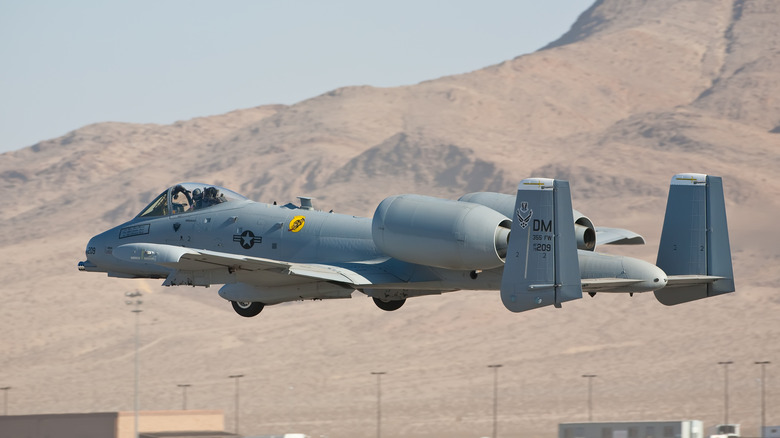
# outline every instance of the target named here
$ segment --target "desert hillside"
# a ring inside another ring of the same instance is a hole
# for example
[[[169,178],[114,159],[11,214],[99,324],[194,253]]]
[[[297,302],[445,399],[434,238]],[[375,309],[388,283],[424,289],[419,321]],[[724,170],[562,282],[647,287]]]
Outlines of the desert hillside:
[[[9,414],[132,410],[134,319],[123,293],[138,290],[145,294],[140,323],[141,408],[177,409],[181,401],[180,383],[189,383],[189,407],[226,410],[228,430],[233,427],[233,374],[241,373],[241,432],[248,434],[303,432],[312,436],[363,437],[376,433],[376,380],[371,371],[387,371],[382,381],[383,437],[480,437],[492,431],[493,374],[486,365],[500,363],[499,435],[555,437],[558,422],[587,421],[587,383],[581,374],[595,373],[593,416],[596,421],[699,419],[709,426],[723,421],[723,368],[715,363],[731,359],[729,420],[742,423],[745,436],[757,436],[760,420],[759,360],[767,360],[767,423],[780,424],[780,274],[780,179],[780,4],[775,0],[598,0],[573,24],[570,31],[541,50],[475,71],[396,88],[346,87],[291,105],[268,105],[165,125],[106,122],[77,128],[63,136],[0,155],[0,183],[5,198],[0,213],[0,300],[0,386],[9,386]],[[632,296],[602,294],[554,307],[514,315],[502,306],[497,291],[463,292],[411,299],[397,312],[384,312],[356,291],[352,299],[268,306],[258,318],[241,319],[213,288],[161,287],[157,281],[121,280],[76,271],[89,237],[129,219],[167,186],[187,180],[223,185],[258,201],[287,203],[299,195],[313,196],[318,209],[369,216],[384,197],[405,192],[453,198],[478,189],[512,193],[518,181],[531,175],[569,179],[576,207],[599,225],[629,228],[645,236],[647,246],[602,249],[654,261],[670,177],[684,171],[710,173],[724,178],[737,293],[674,307],[664,307],[650,294]]]

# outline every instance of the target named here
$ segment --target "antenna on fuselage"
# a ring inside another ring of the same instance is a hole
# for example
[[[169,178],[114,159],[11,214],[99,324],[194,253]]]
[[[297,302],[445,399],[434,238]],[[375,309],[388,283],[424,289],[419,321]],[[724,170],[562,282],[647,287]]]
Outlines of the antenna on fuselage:
[[[315,198],[309,197],[301,196],[297,196],[300,201],[300,209],[305,210],[312,210],[314,209],[312,201]]]

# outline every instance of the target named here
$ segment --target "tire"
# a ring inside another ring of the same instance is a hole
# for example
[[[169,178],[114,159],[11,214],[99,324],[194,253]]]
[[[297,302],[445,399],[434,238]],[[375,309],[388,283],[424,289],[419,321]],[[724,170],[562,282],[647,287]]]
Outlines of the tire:
[[[402,307],[406,300],[404,299],[400,300],[386,301],[381,300],[377,298],[373,298],[376,305],[381,309],[387,311],[394,311]]]
[[[245,317],[253,317],[259,314],[264,308],[264,304],[259,302],[245,302],[231,301],[233,308],[238,315]]]

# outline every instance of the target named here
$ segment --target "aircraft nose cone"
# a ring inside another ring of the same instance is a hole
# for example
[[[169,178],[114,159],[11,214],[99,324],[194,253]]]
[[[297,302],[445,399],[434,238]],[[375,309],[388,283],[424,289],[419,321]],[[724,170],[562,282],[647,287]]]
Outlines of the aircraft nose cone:
[[[101,244],[101,235],[98,235],[91,238],[87,244],[85,252],[86,260],[78,262],[78,267],[79,271],[85,271],[89,272],[100,271],[99,267],[98,254],[98,248]]]

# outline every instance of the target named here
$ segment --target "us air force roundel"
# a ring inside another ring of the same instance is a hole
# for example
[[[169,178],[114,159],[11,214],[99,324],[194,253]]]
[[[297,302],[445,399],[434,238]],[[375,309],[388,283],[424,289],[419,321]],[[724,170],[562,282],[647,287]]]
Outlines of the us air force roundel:
[[[252,248],[255,243],[262,243],[262,236],[255,236],[251,230],[245,230],[242,234],[238,235],[239,234],[233,235],[233,241],[240,243],[243,249],[248,249]]]

